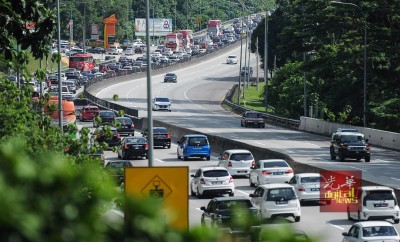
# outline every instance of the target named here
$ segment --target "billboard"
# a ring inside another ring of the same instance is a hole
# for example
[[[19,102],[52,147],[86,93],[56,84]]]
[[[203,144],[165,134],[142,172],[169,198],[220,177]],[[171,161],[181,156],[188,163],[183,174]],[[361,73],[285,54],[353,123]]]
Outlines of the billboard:
[[[149,21],[149,29],[150,35],[159,36],[164,36],[167,34],[172,32],[172,19],[168,19],[154,18],[155,19],[150,18]],[[138,36],[145,36],[146,34],[146,19],[144,18],[139,18],[135,19],[135,35]]]

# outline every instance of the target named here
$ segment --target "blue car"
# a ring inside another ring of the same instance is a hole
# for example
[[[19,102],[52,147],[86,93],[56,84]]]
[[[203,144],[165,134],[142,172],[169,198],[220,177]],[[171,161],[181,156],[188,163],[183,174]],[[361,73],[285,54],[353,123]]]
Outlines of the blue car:
[[[197,157],[201,158],[205,158],[206,160],[210,160],[211,152],[211,148],[206,135],[198,134],[187,134],[182,137],[178,142],[177,155],[178,159],[188,160],[188,158]]]

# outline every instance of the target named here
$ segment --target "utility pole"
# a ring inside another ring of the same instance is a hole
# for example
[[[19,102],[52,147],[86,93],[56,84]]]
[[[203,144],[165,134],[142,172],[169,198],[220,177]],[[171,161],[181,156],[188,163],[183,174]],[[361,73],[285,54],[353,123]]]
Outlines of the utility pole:
[[[257,70],[256,85],[258,91],[259,89],[259,60],[258,45],[258,36],[256,39],[256,69],[257,67],[256,72]]]

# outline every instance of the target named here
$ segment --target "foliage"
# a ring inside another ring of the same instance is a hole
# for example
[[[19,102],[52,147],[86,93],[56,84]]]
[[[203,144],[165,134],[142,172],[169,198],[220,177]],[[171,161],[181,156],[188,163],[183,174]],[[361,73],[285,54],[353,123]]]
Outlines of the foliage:
[[[353,1],[359,8],[349,5],[335,4],[320,0],[299,0],[293,1],[282,0],[277,1],[278,7],[269,18],[268,47],[268,60],[276,59],[276,63],[268,62],[269,70],[273,69],[275,63],[278,69],[284,67],[290,63],[301,63],[291,71],[298,72],[299,77],[305,71],[307,78],[307,105],[317,105],[331,111],[334,116],[338,116],[348,105],[352,109],[343,122],[347,124],[362,125],[364,89],[364,28],[367,27],[367,57],[366,61],[367,109],[367,122],[394,131],[400,131],[397,123],[394,118],[389,118],[394,110],[382,108],[378,111],[376,107],[391,100],[398,100],[400,91],[399,78],[400,55],[397,50],[400,36],[398,25],[400,20],[398,10],[400,3],[386,0],[382,1],[375,0],[371,1]],[[262,60],[264,55],[264,21],[258,25],[252,36],[253,44],[258,37],[258,48]],[[270,95],[298,96],[302,88],[296,90],[279,82],[274,82],[276,94]],[[270,98],[268,102],[275,106],[281,105],[281,99]],[[295,117],[300,113],[295,109],[288,109],[286,115]],[[251,51],[255,51],[254,43]]]

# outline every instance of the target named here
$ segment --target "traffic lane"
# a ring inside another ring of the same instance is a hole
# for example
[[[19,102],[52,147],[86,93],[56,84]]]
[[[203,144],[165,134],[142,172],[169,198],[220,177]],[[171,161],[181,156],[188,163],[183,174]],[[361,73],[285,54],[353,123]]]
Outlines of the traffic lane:
[[[266,129],[240,128],[240,117],[230,113],[221,108],[217,99],[226,93],[225,89],[232,88],[230,82],[224,90],[219,81],[204,81],[210,78],[233,75],[234,69],[228,70],[237,66],[222,64],[226,56],[219,56],[218,58],[200,63],[206,67],[201,69],[198,65],[177,71],[179,80],[178,85],[170,84],[160,86],[162,75],[155,76],[155,83],[166,96],[173,97],[173,112],[153,112],[153,116],[160,120],[179,126],[248,143],[290,155],[296,161],[314,165],[323,169],[336,169],[341,170],[346,169],[361,170],[365,179],[395,187],[397,187],[400,180],[399,163],[394,157],[398,157],[399,152],[373,148],[372,159],[369,164],[348,159],[344,162],[332,161],[329,154],[330,137],[301,132],[267,125]],[[105,88],[110,93],[100,93],[99,97],[106,97],[111,98],[115,91],[128,90],[130,86],[136,89],[134,101],[136,107],[141,107],[143,111],[147,109],[147,98],[144,91],[146,88],[145,79],[140,79],[138,85],[130,85],[130,82],[118,84],[114,87]],[[141,112],[141,116],[146,116],[148,112]],[[139,102],[137,96],[142,95]],[[206,94],[206,98],[201,97]],[[240,49],[236,48],[233,52]]]

